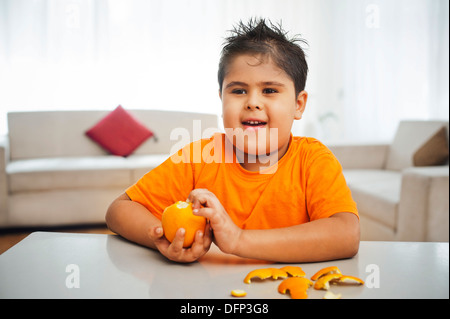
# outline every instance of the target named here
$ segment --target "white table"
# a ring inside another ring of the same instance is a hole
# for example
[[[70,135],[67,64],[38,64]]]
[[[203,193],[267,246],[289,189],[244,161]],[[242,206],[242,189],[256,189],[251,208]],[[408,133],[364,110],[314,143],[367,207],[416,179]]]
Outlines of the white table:
[[[266,262],[241,258],[224,254],[215,246],[197,262],[189,264],[181,264],[170,262],[157,252],[129,242],[118,236],[110,235],[35,232],[23,240],[0,256],[0,298],[198,298],[202,299],[231,298],[230,293],[231,289],[243,289],[247,291],[247,297],[238,300],[244,302],[246,298],[256,299],[279,298],[289,298],[289,296],[278,294],[277,288],[281,280],[253,281],[250,285],[242,282],[248,272],[257,268],[270,267],[281,267],[285,264],[270,264]],[[365,242],[361,242],[359,253],[354,258],[342,260],[316,263],[296,264],[302,267],[308,277],[326,266],[337,265],[344,274],[358,277],[366,281],[365,286],[331,286],[331,292],[341,293],[343,298],[449,298],[449,243]],[[308,290],[309,298],[322,298],[326,292],[312,289]]]

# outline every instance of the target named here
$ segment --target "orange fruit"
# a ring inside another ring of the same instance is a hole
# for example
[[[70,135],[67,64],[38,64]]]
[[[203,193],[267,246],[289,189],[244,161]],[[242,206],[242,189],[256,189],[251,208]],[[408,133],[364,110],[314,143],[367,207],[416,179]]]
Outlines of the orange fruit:
[[[184,228],[185,232],[183,247],[185,248],[189,247],[193,244],[196,232],[200,231],[204,232],[206,225],[206,218],[202,216],[197,216],[192,213],[192,203],[181,201],[179,201],[165,208],[162,215],[162,225],[164,234],[168,241],[172,242],[178,229],[180,228]]]

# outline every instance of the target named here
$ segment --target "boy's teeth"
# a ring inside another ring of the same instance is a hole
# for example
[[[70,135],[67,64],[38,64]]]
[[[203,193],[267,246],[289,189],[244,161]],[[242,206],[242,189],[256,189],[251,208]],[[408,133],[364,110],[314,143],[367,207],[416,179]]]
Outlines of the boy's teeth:
[[[244,123],[248,124],[253,125],[258,125],[263,123],[265,122],[258,121],[254,121],[250,120],[252,121],[247,121]]]

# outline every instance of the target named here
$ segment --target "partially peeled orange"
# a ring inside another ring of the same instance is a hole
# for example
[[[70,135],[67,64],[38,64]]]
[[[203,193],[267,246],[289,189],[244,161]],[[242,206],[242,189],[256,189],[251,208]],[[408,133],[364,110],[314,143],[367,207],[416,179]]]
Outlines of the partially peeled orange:
[[[206,218],[202,216],[197,216],[192,213],[192,204],[184,201],[179,201],[165,208],[162,215],[162,225],[164,234],[168,241],[172,242],[178,229],[182,228],[185,230],[185,234],[183,246],[185,248],[189,247],[193,244],[197,231],[201,231],[204,233],[206,225]]]

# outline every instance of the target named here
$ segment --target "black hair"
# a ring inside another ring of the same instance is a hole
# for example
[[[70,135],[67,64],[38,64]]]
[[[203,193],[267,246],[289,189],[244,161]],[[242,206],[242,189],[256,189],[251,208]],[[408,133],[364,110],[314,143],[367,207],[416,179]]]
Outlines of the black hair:
[[[287,33],[282,28],[280,23],[276,25],[269,20],[252,18],[246,25],[241,20],[235,28],[230,31],[231,35],[227,37],[222,50],[219,64],[218,77],[220,91],[222,91],[223,81],[227,72],[227,67],[236,56],[244,54],[259,54],[265,56],[270,56],[276,65],[281,69],[293,80],[295,88],[296,94],[304,90],[307,76],[308,68],[304,51],[297,41],[307,45],[307,41],[297,36],[290,39],[287,37]]]

